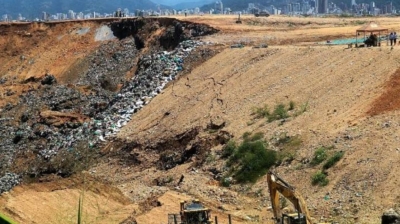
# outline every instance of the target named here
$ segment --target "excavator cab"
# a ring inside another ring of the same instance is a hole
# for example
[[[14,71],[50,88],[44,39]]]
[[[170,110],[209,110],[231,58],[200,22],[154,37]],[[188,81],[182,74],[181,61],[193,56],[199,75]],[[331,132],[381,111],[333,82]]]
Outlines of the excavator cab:
[[[282,214],[282,217],[281,224],[307,224],[307,221],[305,215],[301,213],[294,213],[290,214]]]

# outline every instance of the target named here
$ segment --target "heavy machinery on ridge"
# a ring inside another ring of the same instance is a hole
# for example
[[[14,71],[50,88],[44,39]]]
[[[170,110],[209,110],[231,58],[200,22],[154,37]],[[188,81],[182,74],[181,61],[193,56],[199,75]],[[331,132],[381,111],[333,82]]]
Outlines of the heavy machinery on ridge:
[[[277,224],[314,224],[314,222],[310,215],[304,199],[295,189],[294,187],[290,185],[276,174],[271,171],[269,171],[267,175],[267,180],[271,201],[273,211],[275,220]],[[282,212],[280,206],[280,195],[281,195],[290,201],[294,206],[297,212],[295,213],[287,214]]]

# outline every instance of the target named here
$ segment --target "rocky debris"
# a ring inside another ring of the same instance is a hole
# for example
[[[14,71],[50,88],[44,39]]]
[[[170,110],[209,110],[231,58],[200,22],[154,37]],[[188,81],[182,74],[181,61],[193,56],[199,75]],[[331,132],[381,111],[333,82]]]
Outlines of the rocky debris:
[[[13,173],[6,173],[4,176],[0,177],[0,194],[3,194],[1,193],[6,192],[12,189],[12,188],[20,183],[20,176]]]
[[[7,78],[3,77],[1,78],[0,79],[0,85],[6,84],[5,83],[9,80]]]
[[[117,42],[115,41],[101,45],[99,49],[94,54],[90,55],[88,59],[91,63],[91,64],[87,72],[81,77],[77,83],[77,85],[86,86],[91,86],[97,92],[103,92],[103,90],[116,91],[115,85],[120,84],[124,84],[126,73],[132,69],[136,64],[135,59],[139,53],[136,47],[134,38],[127,38]],[[109,82],[108,86],[106,82]]]
[[[95,41],[106,41],[116,39],[116,38],[113,34],[112,30],[106,25],[104,25],[96,30],[95,39]]]
[[[57,81],[55,77],[53,76],[55,75],[49,74],[45,74],[44,78],[41,80],[41,84],[44,85],[52,85],[57,83]]]
[[[56,111],[52,111],[46,110],[48,111],[44,111],[40,112],[40,116],[44,124],[51,125],[57,127],[59,127],[65,125],[65,124],[73,126],[81,126],[84,122],[88,120],[90,118],[74,113],[65,113]]]

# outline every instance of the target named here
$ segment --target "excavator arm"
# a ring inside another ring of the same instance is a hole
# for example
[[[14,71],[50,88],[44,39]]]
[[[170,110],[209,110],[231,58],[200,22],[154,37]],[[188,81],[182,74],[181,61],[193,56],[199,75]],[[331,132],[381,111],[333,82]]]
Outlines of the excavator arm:
[[[301,195],[295,190],[295,188],[290,185],[281,178],[274,173],[270,171],[267,175],[267,179],[271,200],[272,207],[274,216],[278,221],[282,218],[282,214],[279,201],[279,196],[278,192],[292,203],[297,211],[305,216],[307,220],[307,224],[311,224],[313,223],[305,202]]]

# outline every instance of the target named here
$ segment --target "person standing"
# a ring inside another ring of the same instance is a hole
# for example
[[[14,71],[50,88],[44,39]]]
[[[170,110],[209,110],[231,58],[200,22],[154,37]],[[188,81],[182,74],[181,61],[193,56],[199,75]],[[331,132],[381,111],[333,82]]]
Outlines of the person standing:
[[[393,37],[394,47],[396,45],[397,41],[397,34],[398,33],[394,32]]]
[[[389,34],[390,46],[392,46],[393,45],[394,37],[393,33],[392,32]]]

